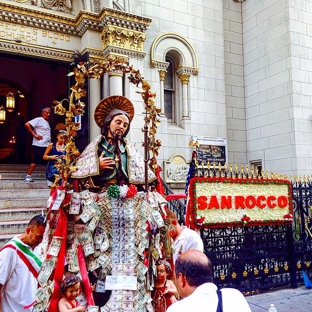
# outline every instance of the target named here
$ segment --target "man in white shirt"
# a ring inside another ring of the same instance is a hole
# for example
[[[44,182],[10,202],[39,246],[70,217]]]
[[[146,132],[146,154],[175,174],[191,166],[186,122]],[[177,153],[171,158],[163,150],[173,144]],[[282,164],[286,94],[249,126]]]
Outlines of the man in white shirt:
[[[187,312],[191,311],[202,312],[216,312],[217,310],[219,300],[217,292],[217,286],[212,283],[212,267],[211,262],[205,254],[196,250],[190,250],[180,255],[175,264],[175,282],[179,295],[183,299],[175,303],[168,308],[166,312]],[[232,288],[224,288],[221,290],[222,298],[222,304],[223,312],[252,312],[247,301],[239,290]]]
[[[46,161],[43,160],[43,156],[47,146],[48,146],[51,141],[51,129],[48,121],[51,113],[51,108],[47,107],[42,109],[42,116],[33,119],[24,124],[28,131],[33,137],[32,147],[34,155],[34,159],[30,165],[29,169],[24,181],[27,182],[34,182],[34,181],[31,175],[37,165],[42,164],[46,164]]]
[[[199,234],[195,231],[179,224],[177,217],[174,212],[168,210],[167,214],[167,218],[170,219],[171,223],[169,229],[169,235],[173,241],[173,264],[181,254],[188,250],[198,250],[203,252],[203,242]]]
[[[37,215],[30,220],[24,233],[15,237],[3,246],[0,250],[0,312],[28,312],[33,311],[32,305],[35,300],[35,295],[38,285],[37,278],[42,262],[34,253],[34,249],[42,242],[46,224],[45,217],[41,215]]]

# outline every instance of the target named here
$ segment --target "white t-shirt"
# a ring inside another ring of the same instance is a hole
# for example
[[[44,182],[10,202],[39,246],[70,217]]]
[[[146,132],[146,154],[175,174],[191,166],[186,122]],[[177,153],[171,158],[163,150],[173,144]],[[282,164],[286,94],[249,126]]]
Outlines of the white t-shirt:
[[[198,233],[193,230],[186,227],[182,227],[184,228],[180,235],[179,235],[173,243],[173,262],[175,263],[180,254],[181,254],[188,250],[198,250],[202,252],[203,252],[203,242],[201,238]]]
[[[218,303],[217,288],[215,284],[211,283],[206,283],[196,288],[194,292],[189,296],[173,304],[168,308],[166,312],[188,312],[192,311],[201,312],[216,312]],[[241,292],[236,289],[232,288],[225,288],[221,290],[222,294],[222,300],[223,312],[252,312],[247,301]]]
[[[32,304],[35,300],[35,293],[37,289],[38,282],[27,266],[14,249],[9,247],[10,248],[3,248],[0,253],[0,284],[2,284],[2,312],[31,312],[34,308],[24,309],[24,307]],[[22,253],[35,265],[33,267],[38,271],[40,266],[36,263],[35,263],[31,256],[34,251],[30,247],[22,242],[15,236],[14,240],[18,241],[26,251]],[[13,240],[6,244],[16,245]]]
[[[48,145],[51,141],[51,130],[49,122],[42,117],[38,117],[29,121],[29,122],[32,126],[34,129],[34,131],[37,135],[41,135],[42,136],[42,140],[37,140],[34,136],[33,139],[32,145],[42,147],[47,147]]]

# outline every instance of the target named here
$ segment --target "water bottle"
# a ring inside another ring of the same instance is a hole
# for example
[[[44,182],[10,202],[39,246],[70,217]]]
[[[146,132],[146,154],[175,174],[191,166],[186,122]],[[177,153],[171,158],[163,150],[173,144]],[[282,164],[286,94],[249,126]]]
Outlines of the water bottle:
[[[275,308],[274,304],[270,304],[270,308],[269,308],[268,312],[277,312],[276,308]]]

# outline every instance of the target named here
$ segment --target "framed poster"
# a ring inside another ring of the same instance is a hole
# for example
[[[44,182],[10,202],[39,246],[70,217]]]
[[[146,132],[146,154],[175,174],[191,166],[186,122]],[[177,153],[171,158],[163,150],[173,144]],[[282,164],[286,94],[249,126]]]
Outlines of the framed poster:
[[[193,136],[193,142],[198,142],[197,146],[196,144],[196,148],[197,158],[200,166],[203,161],[206,165],[209,162],[218,164],[220,163],[223,167],[227,160],[227,140],[224,138],[218,138],[199,136]]]

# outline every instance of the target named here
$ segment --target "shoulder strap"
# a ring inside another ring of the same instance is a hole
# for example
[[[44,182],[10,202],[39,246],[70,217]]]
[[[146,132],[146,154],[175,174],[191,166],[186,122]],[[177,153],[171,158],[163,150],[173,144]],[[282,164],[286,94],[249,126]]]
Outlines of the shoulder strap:
[[[29,261],[21,251],[17,249],[14,245],[7,244],[0,249],[3,250],[6,248],[10,248],[14,249],[17,253],[18,255],[28,268],[29,270],[37,280],[38,274],[38,273],[33,267]]]
[[[222,301],[222,292],[219,290],[217,290],[218,300],[218,304],[216,312],[223,312]]]
[[[21,251],[34,260],[36,264],[40,267],[42,265],[42,261],[32,252],[17,240],[15,240],[14,238],[12,239],[18,248],[22,250]]]
[[[77,308],[77,300],[73,299],[75,300],[75,303],[74,303],[66,297],[64,297],[67,302],[71,305],[71,306],[73,310],[76,306]]]
[[[15,244],[9,243],[3,246],[0,250],[1,251],[7,248],[11,248],[14,249],[19,257],[24,263],[35,278],[37,279],[38,275],[38,272],[42,263],[41,263],[40,259],[24,246],[19,242],[16,240],[12,239],[12,242],[16,243]]]

